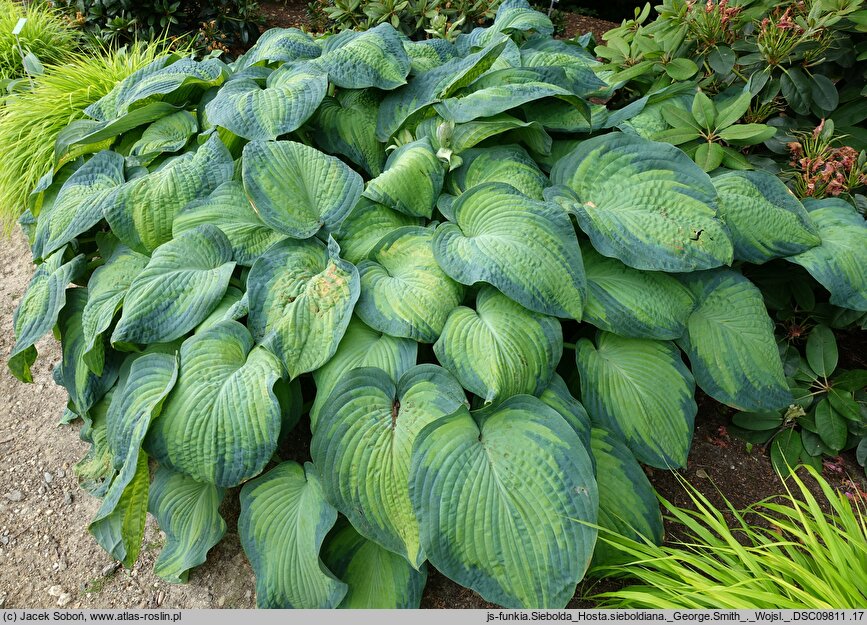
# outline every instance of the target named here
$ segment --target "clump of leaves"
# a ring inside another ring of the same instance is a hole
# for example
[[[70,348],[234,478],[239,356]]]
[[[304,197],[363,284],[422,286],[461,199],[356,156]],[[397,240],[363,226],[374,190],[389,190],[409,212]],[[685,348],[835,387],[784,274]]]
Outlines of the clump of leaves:
[[[683,482],[694,509],[679,508],[663,499],[669,521],[686,537],[670,545],[661,546],[608,532],[601,533],[599,538],[621,557],[619,564],[596,569],[597,574],[610,575],[633,582],[618,590],[589,597],[608,608],[653,609],[834,609],[859,607],[867,601],[863,574],[867,567],[867,503],[862,499],[851,500],[833,489],[815,469],[808,468],[809,478],[803,479],[794,473],[783,482],[787,494],[738,510],[726,499],[724,509],[718,509],[692,485]],[[821,488],[822,497],[815,497],[804,479],[814,480]]]
[[[84,487],[103,500],[89,528],[97,541],[128,567],[138,556],[147,509],[168,536],[155,571],[169,581],[184,581],[228,528],[219,513],[222,500],[241,485],[238,534],[257,577],[257,604],[263,607],[417,607],[430,566],[504,607],[562,607],[592,560],[601,565],[612,555],[596,545],[597,526],[661,540],[659,504],[640,464],[663,468],[684,466],[693,434],[696,385],[716,400],[744,411],[779,411],[793,402],[761,291],[744,275],[743,266],[783,259],[798,264],[828,288],[836,305],[867,311],[863,266],[867,228],[854,207],[837,198],[805,206],[770,172],[725,171],[712,178],[676,146],[613,130],[643,109],[593,104],[612,95],[600,63],[577,41],[554,40],[552,22],[522,0],[505,0],[491,26],[444,39],[413,42],[388,23],[317,39],[295,29],[270,30],[238,61],[162,56],[124,80],[57,136],[54,172],[43,179],[21,221],[39,265],[15,317],[11,372],[28,381],[38,338],[55,327],[64,351],[54,377],[70,393],[65,422],[80,417],[91,451],[77,468]],[[309,452],[282,445],[299,422],[313,434]]]

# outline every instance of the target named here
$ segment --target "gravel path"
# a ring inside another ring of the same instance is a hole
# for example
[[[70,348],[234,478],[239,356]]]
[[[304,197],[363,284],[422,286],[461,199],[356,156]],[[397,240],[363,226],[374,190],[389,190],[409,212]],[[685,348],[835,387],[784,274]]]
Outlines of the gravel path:
[[[164,541],[153,520],[149,518],[142,554],[132,572],[117,567],[86,531],[90,519],[97,511],[99,501],[78,488],[72,468],[89,446],[78,438],[79,425],[58,426],[65,404],[65,390],[55,385],[50,373],[61,357],[59,345],[50,335],[37,344],[40,357],[33,370],[34,385],[24,385],[9,374],[5,361],[13,345],[12,315],[33,273],[25,239],[17,230],[11,239],[0,238],[0,394],[0,608],[51,608],[62,606],[73,608],[172,607],[196,608],[217,607],[249,608],[254,606],[254,580],[235,533],[229,533],[212,552],[205,566],[191,573],[189,585],[169,585],[152,575],[152,566]]]

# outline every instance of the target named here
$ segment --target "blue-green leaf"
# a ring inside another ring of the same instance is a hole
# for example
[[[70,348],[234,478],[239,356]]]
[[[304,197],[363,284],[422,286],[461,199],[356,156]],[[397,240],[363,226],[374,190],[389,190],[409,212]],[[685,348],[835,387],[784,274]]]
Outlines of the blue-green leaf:
[[[470,285],[479,282],[487,282],[524,307],[540,313],[581,320],[586,287],[583,265],[574,230],[568,216],[556,207],[527,198],[513,187],[503,183],[484,183],[462,194],[454,203],[453,210],[456,223],[441,224],[437,229],[433,243],[434,255],[445,272],[460,283]]]
[[[311,147],[291,141],[255,141],[245,145],[242,162],[244,186],[253,206],[265,222],[274,229],[295,239],[306,239],[317,233],[323,226],[330,231],[336,229],[357,202],[363,190],[363,182],[361,176],[335,157],[329,156]]]
[[[205,198],[191,202],[176,215],[173,224],[173,233],[175,237],[204,224],[214,225],[224,233],[231,244],[234,260],[240,265],[251,266],[257,258],[275,243],[285,238],[285,235],[266,225],[251,205],[240,182],[232,180],[221,185]]]
[[[281,425],[281,407],[273,389],[283,370],[277,358],[263,347],[255,347],[252,337],[244,326],[232,320],[221,323],[186,340],[181,348],[179,378],[160,415],[153,423],[146,440],[146,448],[160,463],[200,481],[227,487],[235,486],[260,473],[276,448]]]
[[[651,142],[635,135],[609,133],[585,141],[557,163],[551,173],[551,182],[569,189],[553,188],[549,196],[575,214],[579,225],[599,252],[606,256],[618,258],[627,265],[639,269],[684,272],[711,268],[730,263],[734,254],[728,231],[717,215],[716,192],[710,179],[686,154],[670,144]]]
[[[703,391],[718,401],[743,411],[758,412],[784,408],[790,404],[792,397],[784,377],[782,364],[773,331],[774,325],[766,310],[761,291],[739,273],[732,270],[719,270],[683,278],[699,304],[688,320],[687,331],[678,342],[689,358],[696,381]]]
[[[322,409],[311,445],[311,456],[319,468],[325,495],[363,536],[408,559],[411,565],[418,569],[426,559],[419,542],[419,527],[409,498],[410,464],[413,445],[419,432],[427,425],[468,405],[462,387],[445,369],[429,364],[414,367],[405,372],[397,383],[384,371],[372,367],[351,370],[339,381]]]
[[[591,437],[592,455],[596,464],[596,478],[599,490],[599,513],[598,524],[605,529],[637,541],[648,540],[661,545],[663,537],[662,517],[655,491],[633,454],[616,436],[601,428],[593,428]],[[593,555],[593,565],[611,564],[623,556],[604,541],[606,534],[602,532]]]
[[[205,107],[208,122],[223,127],[240,137],[250,140],[273,140],[302,126],[314,113],[326,94],[328,82],[326,75],[303,66],[298,68],[286,64],[269,75],[264,88],[251,78],[239,78],[229,81]]]
[[[44,260],[37,268],[13,315],[13,328],[15,339],[15,344],[9,357],[8,366],[15,377],[24,382],[32,382],[30,367],[36,360],[37,352],[34,343],[53,328],[60,312],[66,302],[67,287],[72,280],[76,279],[85,268],[85,260],[83,255],[77,256],[67,263],[62,262],[66,248],[56,252]]]
[[[361,32],[346,30],[325,40],[322,56],[310,63],[328,73],[329,81],[340,88],[357,89],[372,87],[385,90],[390,90],[405,84],[411,65],[410,60],[404,49],[399,34],[390,24],[382,23],[374,28]]]
[[[639,461],[660,468],[675,468],[685,466],[693,434],[693,425],[697,407],[694,397],[695,383],[692,375],[683,362],[676,346],[672,342],[622,337],[600,331],[595,343],[582,338],[577,345],[576,358],[580,380],[582,401],[593,421],[622,438]]]
[[[256,576],[256,601],[259,608],[334,608],[341,602],[347,591],[347,586],[336,578],[319,559],[320,548],[326,535],[336,521],[337,511],[326,501],[312,464],[306,464],[304,468],[294,462],[284,462],[262,476],[245,484],[241,491],[241,513],[237,524],[242,545]]]
[[[460,381],[463,387],[489,403],[502,400],[516,394],[539,394],[549,385],[562,353],[563,346],[562,331],[558,319],[529,311],[490,287],[479,290],[476,300],[476,310],[464,307],[455,308],[449,316],[441,336],[434,346],[434,351],[440,363]]]
[[[332,238],[328,246],[315,238],[302,241],[288,239],[273,246],[253,265],[247,281],[249,306],[248,324],[256,340],[261,341],[281,359],[291,378],[317,369],[328,361],[336,350],[349,322],[360,293],[360,280],[356,267],[339,258],[339,248]]]
[[[734,246],[734,258],[752,263],[760,264],[772,259],[801,253],[821,243],[815,226],[800,202],[777,176],[764,171],[732,171],[712,179],[719,195],[720,214],[730,229]]]
[[[169,161],[152,173],[133,179],[121,186],[105,205],[104,213],[113,233],[124,243],[135,251],[149,253],[172,238],[172,223],[176,214],[191,201],[209,194],[220,185],[233,177],[234,168],[231,155],[215,133],[196,152],[189,152]]]
[[[348,587],[347,594],[338,607],[345,609],[418,609],[427,577],[427,568],[423,565],[420,571],[414,570],[406,559],[385,549],[374,542],[364,538],[348,522],[330,534],[324,548],[323,558],[327,565]]]
[[[362,261],[358,267],[361,280],[361,293],[355,313],[370,327],[395,337],[409,338],[419,342],[432,343],[439,337],[448,316],[463,300],[464,287],[447,276],[436,262],[432,248],[433,230],[417,226],[410,226],[394,230],[379,241],[369,254],[370,260]]]
[[[445,175],[445,169],[435,153],[427,137],[401,146],[389,156],[383,173],[368,182],[363,195],[375,202],[411,216],[430,218],[437,199],[441,192]]]
[[[695,299],[689,290],[673,277],[662,272],[642,271],[631,268],[614,258],[605,258],[588,244],[582,244],[581,249],[588,286],[588,293],[584,311],[584,320],[603,330],[627,337],[669,340],[676,339],[683,335],[690,314],[695,307]]]
[[[225,235],[214,226],[206,224],[181,235],[156,249],[144,270],[134,278],[124,296],[123,313],[111,337],[112,343],[143,344],[169,342],[182,337],[204,320],[223,298],[234,268],[231,245]]]
[[[495,408],[471,414],[465,408],[431,423],[419,434],[414,450],[409,493],[421,528],[421,543],[432,565],[451,579],[478,592],[485,599],[510,608],[560,608],[566,605],[589,562],[597,531],[585,523],[596,523],[598,495],[589,457],[576,433],[557,412],[531,396],[514,396]]]
[[[393,337],[376,331],[368,327],[356,317],[352,317],[334,355],[328,362],[313,373],[317,391],[310,413],[311,431],[315,433],[320,411],[339,381],[343,379],[350,370],[363,367],[375,367],[386,372],[393,380],[397,380],[411,367],[416,364],[418,345],[414,340]]]
[[[161,529],[166,535],[166,542],[154,566],[155,574],[169,583],[186,583],[190,569],[205,562],[208,551],[221,540],[226,530],[226,524],[219,512],[219,507],[225,494],[225,490],[212,484],[199,482],[185,475],[160,467],[156,472],[149,496],[148,510],[155,516]]]
[[[830,198],[823,200],[805,200],[804,205],[818,229],[822,243],[818,246],[787,259],[802,266],[831,293],[830,301],[833,305],[860,311],[867,311],[867,273],[864,269],[867,265],[867,225],[852,205],[840,199]]]

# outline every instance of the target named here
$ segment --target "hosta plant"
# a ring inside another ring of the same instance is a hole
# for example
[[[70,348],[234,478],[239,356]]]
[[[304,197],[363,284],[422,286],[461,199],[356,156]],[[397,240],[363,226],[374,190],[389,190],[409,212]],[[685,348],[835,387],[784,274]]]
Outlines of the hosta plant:
[[[505,607],[563,607],[592,561],[603,565],[612,552],[595,546],[598,526],[659,542],[663,533],[659,508],[641,466],[684,467],[692,440],[696,389],[745,412],[782,410],[793,401],[762,294],[740,267],[782,258],[801,265],[830,290],[837,305],[866,310],[863,262],[867,229],[853,207],[835,199],[804,208],[773,175],[731,171],[713,180],[679,148],[610,129],[637,112],[590,104],[611,94],[598,63],[580,44],[551,39],[552,23],[521,0],[506,0],[492,24],[448,41],[411,42],[388,24],[316,40],[297,30],[271,30],[231,66],[216,59],[160,58],[119,84],[57,138],[55,172],[42,181],[21,221],[39,266],[14,318],[16,341],[9,363],[16,376],[28,381],[37,338],[55,328],[64,350],[54,378],[70,392],[65,421],[81,418],[91,450],[76,469],[83,486],[103,500],[90,528],[96,540],[127,566],[136,560],[147,510],[168,536],[155,572],[170,582],[184,581],[226,531],[220,501],[240,495],[238,534],[256,575],[257,603],[263,607],[416,607],[431,568]],[[311,432],[309,451],[284,444],[293,428]]]

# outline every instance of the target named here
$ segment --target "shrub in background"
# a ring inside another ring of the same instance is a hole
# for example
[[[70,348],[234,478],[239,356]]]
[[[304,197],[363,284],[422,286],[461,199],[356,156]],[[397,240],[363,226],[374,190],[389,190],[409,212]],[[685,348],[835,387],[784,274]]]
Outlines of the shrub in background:
[[[415,39],[439,38],[454,41],[460,34],[470,32],[473,28],[489,24],[501,0],[315,0],[308,5],[307,11],[312,27],[323,32],[338,32],[349,29],[363,30],[387,23],[408,37]]]
[[[793,473],[784,483],[787,495],[770,499],[738,511],[726,500],[726,510],[718,509],[692,485],[683,481],[695,510],[679,508],[662,499],[670,521],[682,537],[669,545],[661,546],[603,531],[599,539],[619,555],[618,564],[596,568],[592,573],[626,580],[630,583],[621,589],[588,597],[606,608],[653,609],[830,609],[859,608],[867,604],[867,502],[859,498],[852,499],[833,490],[817,471],[808,467],[809,478],[820,484],[823,496],[817,500],[801,477]]]
[[[212,2],[180,0],[54,0],[56,4],[68,13],[80,27],[103,43],[121,44],[139,39],[152,40],[164,37],[174,39],[182,36],[198,50],[207,51],[216,49],[225,51],[245,49],[254,43],[258,37],[263,20],[256,0],[217,0]]]
[[[3,165],[0,169],[0,193],[4,199],[0,209],[0,224],[7,235],[26,206],[27,197],[44,175],[52,171],[54,164],[54,145],[59,133],[73,121],[82,117],[86,108],[107,94],[117,83],[149,63],[165,49],[165,43],[156,42],[149,44],[137,44],[117,50],[104,49],[93,53],[72,55],[63,65],[48,65],[45,72],[36,79],[32,89],[19,92],[7,97],[0,109],[0,151],[3,155]]]
[[[76,50],[79,40],[77,31],[61,14],[46,3],[39,1],[23,3],[12,0],[0,0],[0,80],[19,78],[25,76],[21,52],[33,54],[41,64],[62,62]],[[26,18],[27,22],[17,39],[12,32],[20,18]]]

